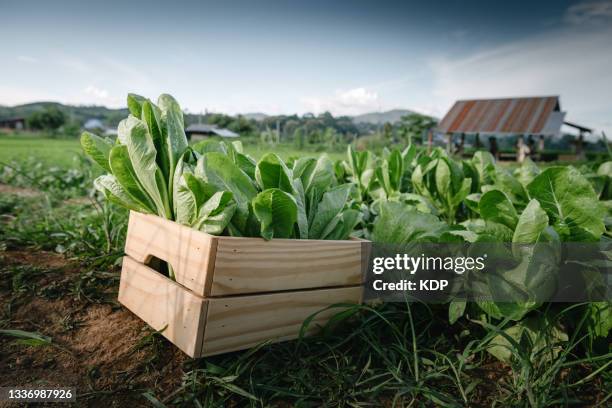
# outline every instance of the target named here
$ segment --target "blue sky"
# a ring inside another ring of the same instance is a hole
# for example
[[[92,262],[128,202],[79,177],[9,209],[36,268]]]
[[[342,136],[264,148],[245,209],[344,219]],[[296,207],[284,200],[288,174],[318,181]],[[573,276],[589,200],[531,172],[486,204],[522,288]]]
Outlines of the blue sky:
[[[563,1],[425,1],[421,2],[359,1],[164,1],[53,1],[3,0],[0,4],[2,51],[0,70],[0,104],[11,105],[49,99],[66,103],[124,106],[126,92],[136,92],[152,98],[163,92],[172,93],[188,111],[295,113],[330,111],[335,114],[352,114],[403,107],[442,117],[456,98],[559,94],[569,119],[612,133],[612,0]]]

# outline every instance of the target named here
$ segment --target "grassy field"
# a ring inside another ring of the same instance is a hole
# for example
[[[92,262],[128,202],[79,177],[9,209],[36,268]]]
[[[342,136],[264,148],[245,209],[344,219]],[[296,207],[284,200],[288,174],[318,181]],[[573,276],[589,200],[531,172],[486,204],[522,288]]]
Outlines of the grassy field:
[[[78,139],[56,138],[43,137],[38,135],[29,134],[9,135],[0,134],[0,162],[7,163],[13,160],[22,161],[25,159],[32,158],[45,164],[52,166],[69,167],[73,165],[76,158],[83,154]],[[269,151],[273,151],[285,159],[295,156],[317,156],[321,154],[316,152],[308,151],[301,151],[289,146],[269,146],[247,145],[245,147],[246,152],[257,159]],[[343,158],[345,153],[334,152],[326,152],[332,160]]]
[[[19,135],[0,135],[0,162],[8,163],[13,160],[21,161],[32,157],[48,165],[55,165],[65,167],[72,165],[76,156],[82,153],[78,140],[74,139],[55,139],[27,134]]]

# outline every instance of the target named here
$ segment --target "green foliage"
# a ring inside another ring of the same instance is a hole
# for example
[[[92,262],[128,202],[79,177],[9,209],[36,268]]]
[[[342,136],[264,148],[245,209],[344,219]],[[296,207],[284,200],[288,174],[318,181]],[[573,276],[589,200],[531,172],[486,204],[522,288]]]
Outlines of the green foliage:
[[[14,330],[6,329],[0,329],[0,335],[8,336],[16,338],[15,342],[22,345],[31,346],[46,346],[52,344],[52,340],[50,337],[39,334],[39,333],[13,329]]]
[[[83,145],[92,158],[113,173],[99,178],[96,183],[109,199],[130,208],[157,214],[210,233],[273,238],[347,239],[353,233],[380,242],[402,245],[423,242],[504,242],[510,244],[507,253],[496,255],[507,257],[508,262],[483,278],[483,285],[490,292],[516,301],[467,303],[454,299],[444,311],[444,317],[456,325],[464,324],[463,316],[474,319],[490,330],[481,347],[510,365],[518,361],[526,367],[530,358],[549,364],[564,358],[561,346],[570,340],[565,327],[549,316],[540,315],[556,285],[549,271],[572,259],[558,250],[558,242],[597,242],[606,232],[606,208],[599,200],[608,188],[610,168],[607,164],[581,171],[572,167],[552,167],[542,171],[529,160],[513,172],[496,164],[491,154],[479,152],[470,160],[460,161],[437,149],[426,155],[411,145],[403,150],[384,148],[381,155],[348,147],[346,160],[334,163],[325,155],[318,158],[299,157],[286,162],[278,154],[266,153],[257,161],[245,154],[241,144],[210,141],[202,142],[190,148],[183,142],[183,119],[177,104],[169,97],[160,98],[159,107],[144,99],[130,95],[129,107],[132,115],[121,124],[118,144],[112,146],[101,139],[84,134]],[[585,306],[583,330],[587,330],[591,340],[608,334],[611,319],[607,308]],[[326,126],[315,135],[329,143],[339,143],[338,132]],[[240,387],[243,396],[256,394]],[[552,352],[542,357],[548,343]],[[412,363],[417,368],[419,359],[414,357]],[[387,129],[390,138],[395,137],[392,129]],[[531,390],[528,397],[537,402]],[[547,243],[541,248],[532,244]],[[230,380],[224,386],[234,387]],[[420,375],[415,367],[412,375]]]
[[[586,178],[576,169],[572,167],[550,167],[536,177],[527,187],[530,196],[538,200],[550,218],[559,235],[566,241],[576,242],[585,241],[598,241],[605,229],[604,222],[604,209],[600,204],[593,188]]]
[[[437,125],[437,120],[429,116],[416,113],[410,113],[409,115],[402,116],[398,132],[403,140],[403,142],[409,145],[422,142],[425,134],[429,130],[433,128]]]
[[[422,156],[419,160],[412,174],[412,181],[415,191],[428,199],[446,219],[450,224],[454,224],[456,221],[457,210],[470,193],[472,185],[472,179],[466,176],[463,167],[451,159],[441,150],[437,150],[432,156]]]
[[[609,302],[573,305],[528,303],[529,298],[510,305],[465,303],[457,299],[449,304],[392,303],[375,306],[356,306],[335,316],[321,335],[195,361],[185,361],[182,374],[161,389],[153,383],[141,384],[126,380],[128,388],[134,386],[133,398],[138,399],[144,387],[150,387],[146,398],[166,406],[278,405],[376,405],[489,406],[605,405],[610,363],[607,337],[612,321]],[[336,227],[325,236],[330,239],[353,228],[343,228],[356,222],[358,232],[382,242],[439,242],[452,233],[470,240],[516,243],[560,239],[573,240],[587,232],[590,240],[598,227],[587,217],[570,229],[558,220],[574,220],[575,196],[550,175],[550,189],[532,194],[529,186],[542,171],[531,166],[523,179],[523,166],[508,176],[493,162],[479,173],[476,160],[454,161],[471,184],[469,196],[456,207],[454,226],[448,223],[443,205],[416,192],[411,175],[424,160],[422,151],[403,154],[401,189],[387,194],[382,183],[398,180],[391,150],[378,156],[370,152],[354,151],[363,158],[333,163],[326,157],[283,160],[265,151],[258,162],[248,156],[239,145],[206,142],[178,157],[172,183],[172,210],[175,217],[184,217],[184,223],[212,233],[230,233],[237,206],[232,192],[213,187],[195,174],[199,159],[214,151],[245,174],[258,195],[270,189],[291,195],[297,208],[292,237],[306,238],[323,202]],[[128,212],[94,194],[85,199],[97,168],[87,162],[67,161],[71,168],[51,167],[37,161],[14,163],[0,171],[0,182],[42,190],[48,194],[26,198],[0,194],[0,247],[10,249],[0,253],[0,275],[3,287],[24,304],[30,301],[25,295],[62,296],[57,287],[67,286],[71,302],[80,308],[91,302],[116,300],[116,292],[101,296],[96,288],[102,284],[116,291],[118,273],[111,267],[122,254]],[[80,261],[78,274],[70,276],[38,268],[5,266],[2,257],[15,247],[57,251]],[[513,263],[499,273],[499,287],[506,288],[502,278],[527,292],[542,284],[542,272],[535,270],[528,257],[543,256],[557,263],[556,253],[526,253],[518,248],[508,253]],[[580,205],[598,211],[611,209],[597,187],[607,170],[598,163],[569,176],[581,195]],[[268,215],[257,215],[251,199],[246,222],[259,233],[285,227],[284,222],[261,225]],[[142,344],[142,353],[158,347],[164,356],[171,355],[167,341],[158,338],[157,345]],[[33,276],[40,276],[56,286],[36,287]],[[33,326],[22,326],[6,320],[2,329],[16,327],[32,330]],[[350,191],[339,216],[335,213],[344,194]],[[540,201],[552,196],[558,197],[554,207]],[[503,360],[503,366],[491,361],[489,353]],[[496,387],[492,387],[485,375],[495,376]],[[437,193],[436,171],[432,168],[433,187]],[[387,160],[386,174],[375,175]],[[161,370],[163,366],[146,365],[146,370]],[[584,179],[592,186],[592,195],[584,185]],[[361,195],[354,180],[361,180]],[[64,198],[79,196],[78,203]],[[115,391],[113,384],[105,384],[106,389]],[[49,146],[64,145],[56,139]],[[126,146],[116,151],[125,155]],[[138,378],[133,369],[128,377]]]
[[[297,213],[298,209],[295,200],[289,193],[277,188],[268,188],[257,195],[252,202],[254,214],[261,223],[260,229],[262,237],[268,240],[274,238],[291,238],[297,218]]]
[[[49,131],[54,132],[66,123],[66,115],[59,109],[55,106],[48,106],[44,110],[32,112],[27,118],[27,126],[32,129]]]
[[[85,152],[111,174],[105,174],[96,179],[94,184],[110,201],[132,210],[156,214],[212,234],[226,234],[238,236],[261,236],[266,239],[278,238],[347,239],[360,219],[360,213],[349,208],[350,184],[335,186],[332,162],[325,155],[318,159],[302,159],[295,161],[291,168],[277,155],[270,153],[265,155],[257,162],[244,153],[240,141],[230,144],[209,140],[201,142],[189,148],[185,137],[183,114],[177,102],[170,95],[160,95],[157,105],[139,95],[129,94],[128,98],[129,116],[119,124],[117,143],[113,146],[105,140],[88,133],[82,134],[81,143]]]
[[[497,165],[489,153],[478,151],[470,161],[456,161],[441,150],[435,150],[429,155],[420,154],[411,146],[401,153],[397,150],[384,150],[381,158],[367,151],[356,151],[349,145],[346,161],[335,165],[340,181],[347,181],[355,185],[358,193],[355,197],[360,204],[362,235],[375,241],[403,245],[421,242],[447,242],[454,239],[458,241],[512,243],[512,251],[497,255],[505,257],[501,267],[483,277],[482,285],[493,297],[517,300],[513,302],[479,302],[479,309],[491,318],[520,321],[543,305],[540,299],[547,299],[554,293],[556,282],[553,271],[571,258],[562,258],[558,245],[558,241],[575,242],[600,240],[605,230],[603,206],[593,188],[593,182],[573,167],[552,167],[542,171],[532,162],[526,162],[512,174],[508,170]],[[449,318],[455,322],[466,311],[460,301],[452,301],[449,306]],[[605,319],[592,319],[600,324],[592,333],[607,332]],[[599,178],[607,172],[607,165],[602,165],[597,169]]]

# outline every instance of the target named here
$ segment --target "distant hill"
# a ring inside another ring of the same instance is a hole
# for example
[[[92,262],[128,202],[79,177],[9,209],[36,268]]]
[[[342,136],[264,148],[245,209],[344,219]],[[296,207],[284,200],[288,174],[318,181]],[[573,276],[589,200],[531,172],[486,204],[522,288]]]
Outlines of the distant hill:
[[[360,124],[374,124],[395,123],[400,121],[401,117],[415,112],[410,110],[404,109],[394,109],[384,112],[374,112],[358,115],[353,117],[353,122]]]
[[[107,127],[116,127],[120,121],[128,115],[128,108],[112,109],[102,106],[80,106],[66,105],[55,102],[37,102],[9,107],[0,105],[0,120],[5,119],[21,117],[27,118],[32,112],[43,110],[50,106],[55,106],[66,114],[70,121],[83,125],[88,120],[94,118],[101,120]],[[396,123],[400,121],[402,116],[415,112],[407,109],[396,109],[383,112],[372,112],[351,117],[352,122],[357,125],[363,127],[387,123]],[[260,122],[273,116],[260,112],[243,113],[242,117]],[[198,115],[186,114],[185,119],[187,123],[193,123],[199,120]]]
[[[240,115],[246,118],[246,119],[250,119],[258,121],[261,121],[265,119],[270,116],[264,113],[259,112],[255,112],[253,113],[248,113],[242,114]]]
[[[116,126],[120,121],[128,115],[128,108],[118,109],[112,109],[102,106],[78,106],[66,105],[55,102],[36,102],[27,104],[10,107],[0,105],[0,119],[5,119],[21,117],[27,117],[35,111],[40,111],[52,106],[56,107],[67,115],[68,119],[82,125],[89,119],[95,118],[99,119],[106,125],[112,127]]]

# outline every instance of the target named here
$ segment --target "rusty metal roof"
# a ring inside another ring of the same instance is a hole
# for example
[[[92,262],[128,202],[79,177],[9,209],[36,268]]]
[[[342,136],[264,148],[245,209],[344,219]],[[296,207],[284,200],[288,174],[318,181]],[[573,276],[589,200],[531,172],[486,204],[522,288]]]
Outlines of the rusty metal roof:
[[[531,134],[536,135],[550,132],[549,126],[546,126],[554,112],[560,112],[559,96],[545,96],[543,97],[527,97],[496,99],[464,100],[457,101],[441,121],[436,129],[440,132],[450,133],[510,134]]]

